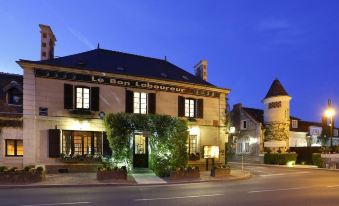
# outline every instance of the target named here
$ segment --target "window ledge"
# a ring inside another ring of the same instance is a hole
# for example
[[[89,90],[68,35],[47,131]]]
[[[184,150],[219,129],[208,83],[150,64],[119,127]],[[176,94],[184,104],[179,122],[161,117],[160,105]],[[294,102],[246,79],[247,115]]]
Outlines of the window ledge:
[[[92,110],[82,109],[76,109],[69,111],[73,114],[80,115],[92,115],[94,114],[90,111]]]

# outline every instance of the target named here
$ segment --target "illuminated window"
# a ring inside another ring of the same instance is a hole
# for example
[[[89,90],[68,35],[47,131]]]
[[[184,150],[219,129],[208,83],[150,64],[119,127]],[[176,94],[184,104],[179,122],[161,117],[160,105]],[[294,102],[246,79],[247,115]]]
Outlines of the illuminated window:
[[[333,136],[338,136],[338,129],[334,129],[333,132]]]
[[[189,135],[189,154],[193,154],[191,153],[196,154],[197,152],[197,135]]]
[[[79,109],[89,109],[90,107],[90,89],[85,87],[76,87],[76,108]]]
[[[292,128],[298,128],[298,120],[292,120]]]
[[[88,155],[101,154],[102,152],[102,133],[100,132],[94,132],[74,131],[63,131],[62,142],[62,153],[68,155]]]
[[[146,141],[146,137],[142,135],[137,134],[136,136],[135,134],[134,145],[134,154],[146,154],[146,146],[147,148]]]
[[[248,153],[249,153],[249,143],[247,141],[245,144],[245,151],[243,152]]]
[[[185,99],[185,117],[193,117],[197,116],[195,114],[195,100],[191,99]]]
[[[242,153],[243,148],[243,144],[241,143],[237,143],[236,150],[237,153]]]
[[[6,156],[23,156],[23,140],[13,140],[7,139],[6,141],[5,139],[6,147]]]
[[[134,113],[145,114],[147,114],[147,93],[139,92],[134,92]]]

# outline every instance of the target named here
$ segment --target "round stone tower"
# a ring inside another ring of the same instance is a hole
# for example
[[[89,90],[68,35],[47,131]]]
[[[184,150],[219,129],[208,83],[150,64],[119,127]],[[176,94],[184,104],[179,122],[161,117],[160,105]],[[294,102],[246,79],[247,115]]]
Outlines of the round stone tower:
[[[287,150],[289,146],[289,136],[290,114],[290,102],[291,98],[286,91],[279,80],[275,79],[272,84],[267,94],[262,102],[265,104],[264,114],[265,134],[265,139],[264,148],[271,148],[271,150]]]

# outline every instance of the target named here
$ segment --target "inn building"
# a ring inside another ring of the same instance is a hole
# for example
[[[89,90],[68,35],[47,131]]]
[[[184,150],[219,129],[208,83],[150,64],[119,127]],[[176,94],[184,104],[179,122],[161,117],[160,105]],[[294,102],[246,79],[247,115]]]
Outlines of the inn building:
[[[124,112],[129,113],[169,115],[187,120],[189,128],[188,146],[189,152],[203,154],[203,146],[207,145],[220,146],[219,163],[224,161],[224,148],[227,141],[226,114],[225,115],[227,96],[230,90],[213,85],[207,81],[207,61],[203,60],[196,64],[194,75],[182,69],[165,59],[159,59],[114,51],[99,48],[58,58],[54,57],[54,50],[56,38],[49,26],[40,25],[41,33],[41,61],[21,60],[17,61],[23,70],[23,80],[22,141],[22,165],[47,165],[64,164],[59,160],[60,154],[73,155],[84,155],[109,154],[109,149],[102,117],[106,114]],[[136,158],[139,154],[148,159],[147,151],[147,133],[140,133],[133,137],[133,152]],[[143,167],[148,166],[138,164],[134,161],[134,167]]]

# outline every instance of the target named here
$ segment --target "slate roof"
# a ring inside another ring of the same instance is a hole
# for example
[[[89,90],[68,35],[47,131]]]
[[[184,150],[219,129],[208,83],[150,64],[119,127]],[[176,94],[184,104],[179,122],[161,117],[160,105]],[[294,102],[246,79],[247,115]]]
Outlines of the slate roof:
[[[96,49],[72,55],[57,58],[48,60],[36,61],[21,60],[19,61],[33,63],[37,64],[54,66],[87,70],[134,76],[144,77],[190,83],[216,87],[215,85],[203,80],[173,64],[165,60],[153,58],[131,54],[98,48]]]
[[[284,88],[281,83],[278,79],[275,79],[271,85],[271,86],[269,90],[264,99],[266,99],[270,97],[281,96],[289,96],[285,89]]]
[[[241,108],[247,113],[254,119],[258,122],[261,123],[263,123],[264,119],[264,111],[260,109],[251,108],[243,107]]]
[[[8,105],[7,102],[6,96],[7,92],[3,89],[5,88],[12,83],[12,84],[15,82],[20,85],[21,85],[22,88],[23,82],[23,76],[21,75],[16,74],[12,74],[0,72],[0,116],[17,116],[17,115],[21,116],[23,111],[23,107],[22,106],[18,106]]]

